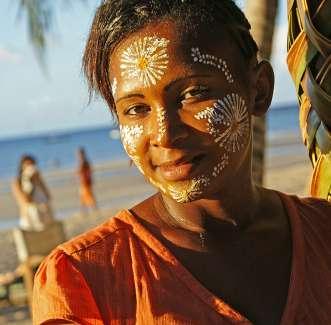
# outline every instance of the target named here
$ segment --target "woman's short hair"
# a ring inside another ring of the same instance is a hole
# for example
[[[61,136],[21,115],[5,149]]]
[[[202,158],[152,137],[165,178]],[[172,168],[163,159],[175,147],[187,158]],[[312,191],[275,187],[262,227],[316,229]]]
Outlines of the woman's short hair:
[[[23,170],[23,167],[24,163],[29,162],[34,165],[38,164],[37,163],[37,161],[35,157],[29,154],[23,154],[20,159],[20,161],[18,167],[17,175],[17,179],[19,186],[21,186],[21,182]]]
[[[221,25],[227,28],[239,46],[245,59],[249,60],[257,54],[258,49],[256,44],[250,33],[251,26],[240,8],[231,0],[103,0],[96,12],[88,38],[83,58],[83,69],[87,79],[91,96],[95,93],[99,93],[107,102],[112,112],[116,117],[115,105],[111,90],[111,83],[109,79],[109,63],[110,57],[117,45],[130,34],[138,30],[151,23],[159,21],[163,19],[171,19],[186,31],[196,35],[202,26],[215,29]]]

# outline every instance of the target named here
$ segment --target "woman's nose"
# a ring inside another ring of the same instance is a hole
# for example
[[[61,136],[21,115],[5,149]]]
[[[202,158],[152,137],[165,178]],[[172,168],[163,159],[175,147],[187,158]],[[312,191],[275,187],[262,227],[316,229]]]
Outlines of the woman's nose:
[[[163,107],[157,107],[155,111],[156,112],[155,116],[152,121],[151,134],[151,143],[156,146],[171,147],[175,145],[179,142],[187,137],[187,128],[181,119],[177,111],[169,113],[169,111]]]

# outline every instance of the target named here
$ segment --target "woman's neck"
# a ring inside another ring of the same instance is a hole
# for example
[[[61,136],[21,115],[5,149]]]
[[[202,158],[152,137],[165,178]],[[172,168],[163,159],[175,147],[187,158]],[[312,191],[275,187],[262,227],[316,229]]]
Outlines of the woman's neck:
[[[221,232],[235,230],[241,230],[253,224],[261,205],[261,190],[251,184],[246,186],[242,183],[239,188],[232,187],[227,189],[226,193],[218,193],[209,198],[183,204],[179,203],[164,195],[160,194],[154,197],[154,205],[156,212],[164,226],[159,229],[166,229],[166,232],[172,229],[176,232],[181,231],[189,233],[191,232],[193,236],[199,236],[200,238],[206,236],[215,236]]]

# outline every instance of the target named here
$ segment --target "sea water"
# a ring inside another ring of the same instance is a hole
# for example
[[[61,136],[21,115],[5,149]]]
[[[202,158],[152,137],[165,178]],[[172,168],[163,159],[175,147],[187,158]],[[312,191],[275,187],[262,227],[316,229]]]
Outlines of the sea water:
[[[83,130],[59,132],[34,136],[13,138],[4,140],[0,140],[0,179],[12,178],[16,175],[18,165],[20,158],[23,154],[28,154],[34,156],[37,160],[38,165],[41,170],[50,170],[66,168],[71,168],[77,164],[77,156],[76,152],[79,147],[84,147],[89,158],[94,162],[99,162],[119,159],[125,157],[125,153],[117,135],[116,129],[109,127],[100,127],[98,128]]]

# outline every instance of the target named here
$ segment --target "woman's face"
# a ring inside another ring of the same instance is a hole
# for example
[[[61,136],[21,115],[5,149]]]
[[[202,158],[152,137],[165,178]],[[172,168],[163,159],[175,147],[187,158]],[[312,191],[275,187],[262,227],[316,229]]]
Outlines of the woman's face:
[[[22,165],[22,169],[24,169],[28,167],[30,168],[30,166],[35,166],[35,164],[32,160],[28,159],[27,159],[23,161]]]
[[[233,181],[243,181],[250,177],[251,111],[249,68],[244,61],[240,51],[234,42],[229,40],[224,30],[215,37],[205,32],[194,38],[180,39],[181,33],[173,22],[166,21],[155,25],[150,25],[122,41],[111,56],[110,77],[120,128],[122,142],[128,154],[148,180],[166,195],[179,202],[188,202],[198,199],[211,197],[230,186]]]

